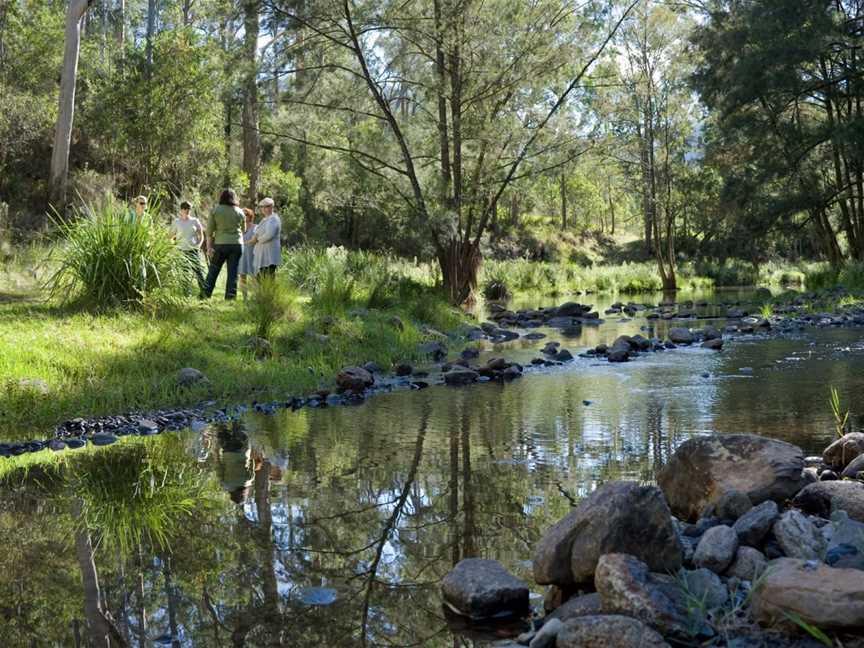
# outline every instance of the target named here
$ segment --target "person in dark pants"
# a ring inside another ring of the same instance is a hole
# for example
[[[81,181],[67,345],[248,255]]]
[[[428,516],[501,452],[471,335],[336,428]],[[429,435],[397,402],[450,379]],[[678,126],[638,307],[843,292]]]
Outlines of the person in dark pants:
[[[210,265],[203,293],[205,298],[211,297],[217,280],[223,265],[227,264],[227,275],[225,299],[232,300],[236,298],[237,288],[238,268],[243,249],[243,232],[244,216],[238,205],[237,194],[231,189],[226,189],[220,194],[219,204],[212,210],[205,232],[205,238]]]

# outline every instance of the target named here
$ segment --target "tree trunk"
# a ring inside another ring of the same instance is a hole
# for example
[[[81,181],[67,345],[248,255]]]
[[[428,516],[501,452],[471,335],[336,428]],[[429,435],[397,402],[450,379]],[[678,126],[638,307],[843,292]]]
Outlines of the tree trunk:
[[[153,39],[155,35],[156,27],[157,9],[157,0],[148,0],[147,22],[145,40],[146,40],[145,51],[146,60],[148,67],[152,67],[153,63]],[[148,77],[150,72],[148,71]]]
[[[567,206],[566,185],[566,181],[564,173],[560,173],[560,189],[561,211],[561,230],[567,230]]]
[[[74,116],[74,107],[81,34],[81,20],[88,7],[88,0],[70,0],[66,13],[65,26],[65,46],[60,88],[59,108],[53,146],[49,178],[50,200],[58,211],[65,211],[66,205],[69,157]]]
[[[260,144],[257,75],[257,51],[258,45],[260,0],[244,0],[244,26],[245,30],[244,43],[245,70],[244,81],[244,98],[242,118],[243,138],[243,171],[248,176],[249,186],[247,196],[248,202],[253,205],[257,202],[260,167]]]
[[[455,237],[451,237],[445,244],[442,251],[438,256],[439,264],[442,272],[443,284],[448,300],[453,304],[461,304],[471,299],[473,292],[477,287],[481,256],[479,250],[469,241],[462,241]]]

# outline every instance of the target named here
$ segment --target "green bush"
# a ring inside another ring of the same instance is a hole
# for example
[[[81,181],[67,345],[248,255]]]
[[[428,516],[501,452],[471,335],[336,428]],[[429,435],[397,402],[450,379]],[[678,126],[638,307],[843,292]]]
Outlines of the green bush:
[[[296,319],[294,308],[297,298],[296,294],[282,283],[274,276],[264,274],[259,276],[255,283],[249,299],[245,303],[249,318],[254,327],[254,336],[269,340],[274,325],[284,319]]]
[[[101,308],[124,306],[138,306],[155,297],[171,299],[183,292],[191,273],[190,262],[173,242],[166,227],[158,224],[152,216],[139,219],[130,219],[125,206],[114,201],[107,201],[98,207],[86,206],[72,222],[55,221],[64,239],[54,251],[58,256],[58,268],[47,282],[52,294],[65,302],[79,301],[87,306]]]

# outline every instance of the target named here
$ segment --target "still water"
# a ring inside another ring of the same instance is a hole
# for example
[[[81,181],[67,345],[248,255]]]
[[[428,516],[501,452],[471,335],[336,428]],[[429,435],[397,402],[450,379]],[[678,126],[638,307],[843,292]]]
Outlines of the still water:
[[[233,432],[215,428],[129,441],[71,462],[67,476],[51,481],[32,474],[26,485],[3,493],[0,503],[0,641],[3,646],[88,646],[88,629],[109,618],[120,641],[132,646],[485,646],[491,635],[455,629],[441,610],[438,582],[454,563],[467,556],[493,557],[530,582],[530,551],[541,532],[601,482],[622,477],[648,482],[678,444],[693,434],[751,432],[801,444],[807,454],[820,451],[833,434],[828,395],[833,384],[850,407],[855,430],[864,422],[864,334],[859,330],[808,330],[791,339],[749,337],[730,342],[722,353],[693,348],[656,353],[619,365],[586,359],[528,375],[512,383],[394,392],[355,407],[286,412],[270,417],[251,415]],[[624,333],[635,334],[649,322],[616,316],[570,340],[544,330],[575,353]],[[545,341],[488,348],[483,353],[528,361]],[[746,299],[746,295],[720,294],[718,301]]]

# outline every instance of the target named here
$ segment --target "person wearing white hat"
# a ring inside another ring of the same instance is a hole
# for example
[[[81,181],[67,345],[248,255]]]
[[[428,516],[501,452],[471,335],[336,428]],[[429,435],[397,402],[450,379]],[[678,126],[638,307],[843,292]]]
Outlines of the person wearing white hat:
[[[263,215],[262,219],[256,227],[255,232],[249,242],[254,245],[253,256],[253,266],[256,277],[265,274],[274,274],[277,267],[281,261],[281,219],[274,211],[274,200],[268,197],[261,200],[258,205]]]

